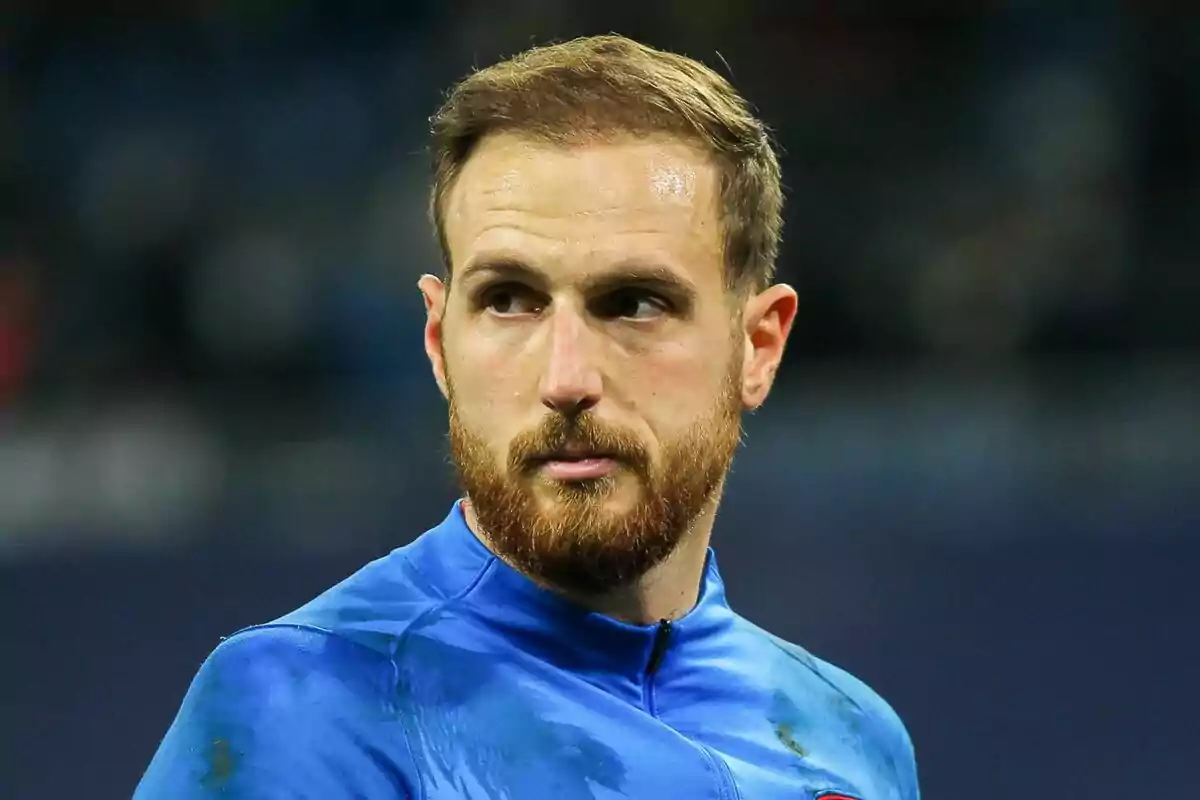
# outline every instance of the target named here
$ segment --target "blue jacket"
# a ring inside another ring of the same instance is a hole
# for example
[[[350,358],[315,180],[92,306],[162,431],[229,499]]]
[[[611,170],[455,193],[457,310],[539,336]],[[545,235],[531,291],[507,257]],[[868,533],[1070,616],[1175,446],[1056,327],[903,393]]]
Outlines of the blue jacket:
[[[861,681],[752,625],[730,609],[711,552],[698,605],[677,622],[635,627],[582,609],[535,585],[491,554],[468,529],[458,505],[441,525],[362,570],[298,610],[272,623],[244,630],[223,641],[203,664],[139,787],[134,800],[199,800],[203,798],[349,800],[484,798],[499,800],[645,798],[653,800],[818,800],[918,800],[912,745],[897,715]]]

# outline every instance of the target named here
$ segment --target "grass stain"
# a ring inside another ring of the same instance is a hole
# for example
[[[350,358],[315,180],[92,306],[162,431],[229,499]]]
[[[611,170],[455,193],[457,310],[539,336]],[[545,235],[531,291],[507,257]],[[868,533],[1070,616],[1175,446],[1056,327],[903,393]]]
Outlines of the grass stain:
[[[223,787],[234,776],[239,758],[226,739],[218,738],[211,742],[207,755],[208,769],[201,782],[206,789],[215,789]]]
[[[807,757],[808,751],[796,741],[791,724],[786,723],[780,723],[775,726],[775,732],[778,739],[787,749],[802,758]]]

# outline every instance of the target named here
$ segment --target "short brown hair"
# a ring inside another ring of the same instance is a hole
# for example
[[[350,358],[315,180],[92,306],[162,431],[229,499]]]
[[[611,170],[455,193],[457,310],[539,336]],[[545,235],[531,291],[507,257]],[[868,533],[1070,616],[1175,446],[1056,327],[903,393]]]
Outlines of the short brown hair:
[[[429,210],[449,276],[452,262],[445,233],[444,203],[453,183],[478,144],[491,133],[514,132],[559,144],[605,139],[619,134],[643,135],[667,134],[697,145],[710,154],[719,170],[719,211],[723,225],[726,284],[732,289],[759,290],[770,284],[781,239],[783,200],[780,169],[769,131],[725,78],[693,59],[655,49],[616,34],[583,38],[530,49],[508,60],[476,71],[455,85],[431,121],[434,176]]]

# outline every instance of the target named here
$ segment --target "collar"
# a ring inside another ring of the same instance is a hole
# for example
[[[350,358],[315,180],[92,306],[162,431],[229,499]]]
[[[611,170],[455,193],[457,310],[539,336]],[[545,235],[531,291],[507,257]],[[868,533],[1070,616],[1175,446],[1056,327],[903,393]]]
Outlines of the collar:
[[[459,501],[442,523],[422,536],[409,551],[413,565],[447,596],[456,598],[456,607],[502,634],[516,649],[558,668],[578,675],[614,695],[642,705],[650,676],[657,687],[688,673],[701,660],[720,657],[722,636],[734,621],[714,555],[710,547],[697,603],[684,617],[666,624],[634,625],[589,610],[537,584],[493,554],[468,527]]]

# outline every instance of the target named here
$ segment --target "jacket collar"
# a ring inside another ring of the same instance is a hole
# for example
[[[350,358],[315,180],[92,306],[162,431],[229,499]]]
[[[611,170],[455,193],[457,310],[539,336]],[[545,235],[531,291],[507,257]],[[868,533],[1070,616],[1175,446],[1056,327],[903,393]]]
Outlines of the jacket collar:
[[[734,622],[713,552],[709,549],[696,606],[684,616],[668,625],[632,625],[585,608],[548,589],[543,588],[493,554],[467,526],[461,503],[456,503],[444,521],[418,539],[407,553],[411,564],[468,615],[500,633],[517,650],[561,670],[575,673],[610,693],[640,704],[646,703],[649,679],[657,686],[688,674],[697,661],[719,654],[721,638]]]

